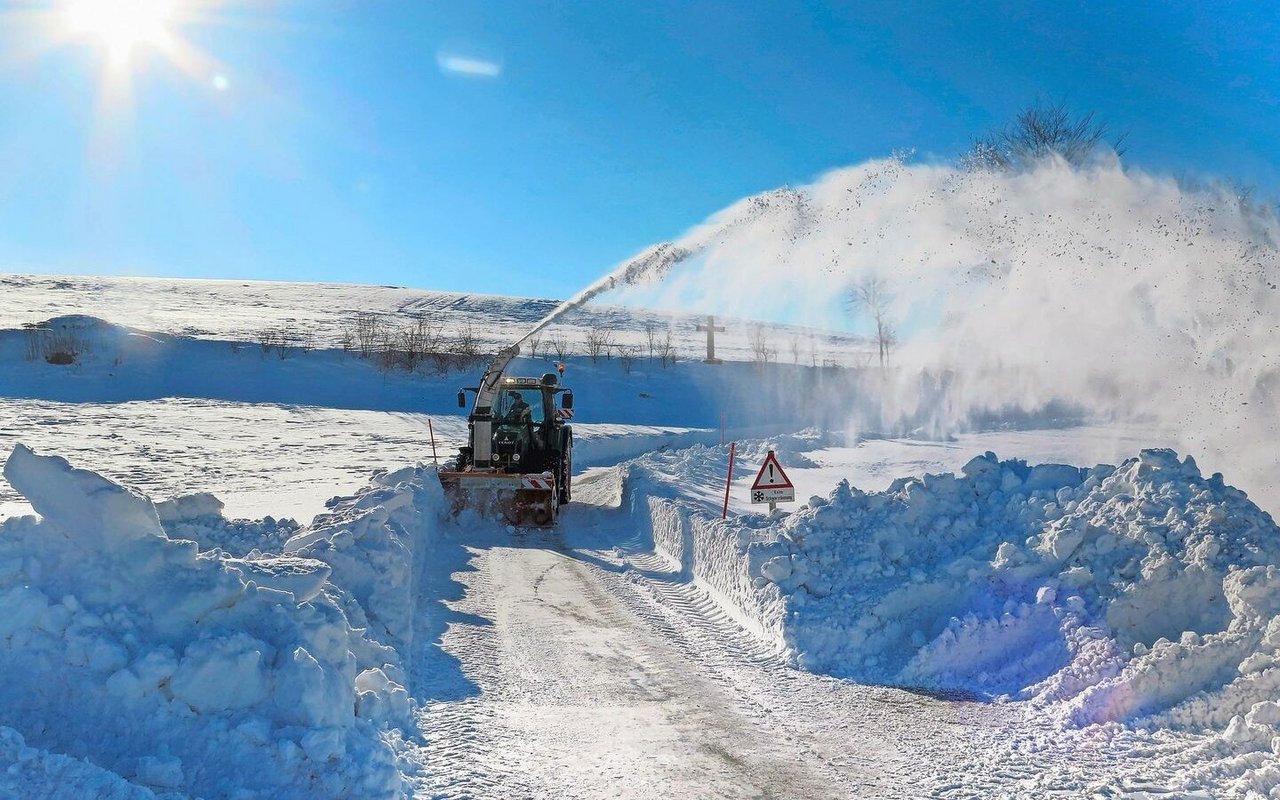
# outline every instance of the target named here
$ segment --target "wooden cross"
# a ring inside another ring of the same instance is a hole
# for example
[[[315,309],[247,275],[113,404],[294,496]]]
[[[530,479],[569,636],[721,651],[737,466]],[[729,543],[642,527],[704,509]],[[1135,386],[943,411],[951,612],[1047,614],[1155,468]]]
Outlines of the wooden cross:
[[[714,316],[708,315],[706,325],[701,324],[697,325],[697,332],[705,331],[707,334],[707,356],[704,363],[711,364],[720,364],[723,362],[715,356],[715,343],[714,334],[717,332],[725,332],[724,326],[716,326]]]

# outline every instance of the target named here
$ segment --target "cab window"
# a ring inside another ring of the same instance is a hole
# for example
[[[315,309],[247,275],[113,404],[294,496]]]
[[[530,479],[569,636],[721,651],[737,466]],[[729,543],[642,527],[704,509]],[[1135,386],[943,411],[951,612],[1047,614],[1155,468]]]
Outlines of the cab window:
[[[528,389],[506,389],[500,394],[496,408],[496,416],[500,421],[516,422],[517,408],[521,401],[529,407],[529,419],[536,424],[541,424],[544,420],[544,413],[541,392],[532,387]]]

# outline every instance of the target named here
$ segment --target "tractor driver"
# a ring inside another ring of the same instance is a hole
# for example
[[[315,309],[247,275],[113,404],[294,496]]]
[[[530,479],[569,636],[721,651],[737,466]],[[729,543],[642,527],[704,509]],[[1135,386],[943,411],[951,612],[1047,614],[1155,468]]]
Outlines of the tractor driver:
[[[531,420],[531,410],[529,404],[525,402],[519,392],[510,391],[511,406],[507,415],[508,419],[515,422],[522,423]]]

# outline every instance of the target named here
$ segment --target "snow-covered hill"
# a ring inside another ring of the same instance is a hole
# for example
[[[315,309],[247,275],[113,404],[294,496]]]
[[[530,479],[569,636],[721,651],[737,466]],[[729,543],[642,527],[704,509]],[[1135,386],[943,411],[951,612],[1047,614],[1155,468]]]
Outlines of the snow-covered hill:
[[[424,320],[451,335],[470,328],[484,352],[494,352],[515,342],[560,303],[555,300],[433,292],[406,288],[339,284],[298,284],[278,282],[0,274],[0,330],[14,330],[60,316],[83,315],[147,332],[256,345],[267,331],[285,330],[296,342],[327,349],[340,348],[344,333],[353,329],[359,315],[370,315],[389,328]],[[608,333],[615,345],[635,347],[649,356],[649,330],[662,341],[670,329],[674,354],[683,360],[705,358],[707,338],[695,328],[706,321],[704,314],[658,312],[592,304],[576,310],[548,330],[538,345],[547,356],[554,354],[553,339],[565,337],[570,355],[586,355],[586,336],[591,329]],[[727,329],[716,337],[717,356],[745,362],[753,359],[751,337],[760,329],[775,358],[785,363],[859,365],[868,362],[869,350],[865,339],[848,333],[745,319],[719,319],[716,324]]]

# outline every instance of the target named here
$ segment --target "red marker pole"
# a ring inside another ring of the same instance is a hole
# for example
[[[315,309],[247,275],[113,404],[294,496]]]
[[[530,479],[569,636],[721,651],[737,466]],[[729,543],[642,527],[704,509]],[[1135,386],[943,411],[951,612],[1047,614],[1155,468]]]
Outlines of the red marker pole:
[[[734,461],[736,450],[736,442],[732,442],[730,446],[729,462],[725,494],[724,505],[722,513],[722,519],[726,519],[732,478]]]
[[[428,422],[433,454],[433,463],[438,466],[438,460],[436,447],[436,443],[434,435],[433,426],[430,418],[428,418]]]

